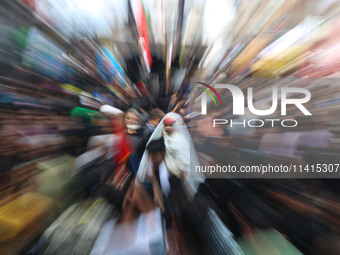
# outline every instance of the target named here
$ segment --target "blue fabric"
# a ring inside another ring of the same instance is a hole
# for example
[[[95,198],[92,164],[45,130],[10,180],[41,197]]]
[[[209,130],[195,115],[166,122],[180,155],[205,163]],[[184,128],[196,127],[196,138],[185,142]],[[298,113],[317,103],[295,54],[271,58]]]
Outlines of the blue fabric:
[[[106,49],[104,49],[104,51],[109,59],[110,59],[111,62],[119,73],[124,77],[124,72],[122,68],[121,68],[119,64],[111,53]]]
[[[112,82],[115,77],[117,77],[117,72],[121,74],[122,78],[124,78],[124,72],[122,68],[121,68],[119,64],[114,57],[107,49],[103,48],[103,50],[97,57],[97,68],[100,73],[105,77],[107,81]]]
[[[153,190],[152,183],[150,182],[143,182],[143,185],[144,187],[148,192],[153,199]]]
[[[129,164],[131,169],[134,174],[136,174],[138,170],[140,162],[140,158],[139,158],[137,153],[133,153],[130,157],[129,160]]]

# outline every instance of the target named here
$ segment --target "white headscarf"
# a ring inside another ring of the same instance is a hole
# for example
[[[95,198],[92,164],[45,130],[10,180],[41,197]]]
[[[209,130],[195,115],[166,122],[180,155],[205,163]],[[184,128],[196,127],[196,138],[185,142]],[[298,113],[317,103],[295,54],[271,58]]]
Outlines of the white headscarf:
[[[102,105],[100,108],[100,112],[108,114],[117,115],[123,115],[124,113],[124,112],[117,108],[109,105]]]
[[[177,175],[182,171],[185,173],[185,177],[184,182],[188,190],[192,196],[196,193],[200,183],[204,182],[205,177],[203,173],[196,173],[194,170],[190,171],[190,165],[193,169],[200,164],[199,163],[197,155],[192,142],[190,134],[181,116],[176,113],[169,113],[164,116],[152,134],[148,142],[159,139],[163,136],[165,144],[166,152],[165,161],[168,169]],[[137,180],[143,182],[148,171],[150,164],[149,154],[147,150],[145,150],[137,174]],[[164,120],[170,117],[175,120],[173,127],[173,131],[171,134],[167,134],[164,130]]]

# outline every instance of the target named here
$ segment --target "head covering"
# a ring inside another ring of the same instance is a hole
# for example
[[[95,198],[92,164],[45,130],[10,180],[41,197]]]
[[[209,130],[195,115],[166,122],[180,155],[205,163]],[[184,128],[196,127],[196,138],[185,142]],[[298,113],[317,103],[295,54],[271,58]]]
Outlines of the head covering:
[[[164,119],[164,123],[163,121],[164,125],[170,124],[174,124],[176,122],[175,119],[174,119],[170,117],[166,117],[168,118]]]
[[[108,114],[117,115],[121,115],[125,113],[119,109],[109,105],[102,105],[100,108],[100,112]]]
[[[190,165],[192,168],[199,165],[198,158],[192,142],[190,134],[181,116],[176,113],[167,113],[160,122],[152,134],[148,142],[159,139],[163,136],[166,150],[165,162],[169,171],[170,171],[177,175],[180,171],[185,172],[185,177],[184,182],[187,189],[192,196],[196,193],[200,183],[204,182],[204,174],[195,172],[194,169],[190,170]],[[137,180],[143,182],[148,171],[150,164],[149,154],[147,150],[145,150],[137,174]],[[169,135],[164,130],[164,122],[168,117],[174,120],[173,126],[174,128],[173,132]]]
[[[82,107],[77,107],[79,106],[75,107],[71,110],[70,115],[73,117],[81,118],[85,121],[87,125],[91,125],[92,123],[92,119],[97,113],[98,115],[98,111],[96,111]]]

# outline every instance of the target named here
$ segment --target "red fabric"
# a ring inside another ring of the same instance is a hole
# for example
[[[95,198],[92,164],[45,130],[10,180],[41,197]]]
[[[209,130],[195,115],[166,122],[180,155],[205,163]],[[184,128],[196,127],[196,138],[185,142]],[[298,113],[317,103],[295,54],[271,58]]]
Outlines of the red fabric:
[[[133,6],[134,10],[134,15],[138,30],[139,33],[139,41],[141,41],[140,39],[143,38],[145,42],[140,46],[146,51],[148,63],[150,68],[152,64],[152,59],[149,44],[148,32],[145,14],[143,6],[141,0],[137,0],[136,2],[135,0],[135,6]]]
[[[121,182],[129,170],[128,166],[126,165],[127,161],[128,158],[133,151],[134,148],[129,136],[126,131],[121,133],[121,137],[120,141],[118,145],[120,149],[120,151],[116,154],[114,158],[114,162],[117,162],[116,167],[114,174],[114,182],[118,184],[121,183]]]
[[[148,94],[147,90],[144,83],[141,81],[139,82],[137,82],[136,85],[137,88],[141,94],[143,96]]]
[[[36,11],[35,4],[35,0],[21,0],[24,4],[28,6],[31,10]]]
[[[134,148],[129,136],[126,132],[122,132],[121,137],[120,144],[118,145],[120,149],[120,150],[115,156],[118,163],[120,164],[124,163],[129,155],[133,152]]]
[[[175,123],[175,120],[173,118],[169,117],[165,119],[163,123],[165,124],[163,125],[171,124]]]
[[[111,119],[114,129],[114,133],[120,137],[120,138],[117,145],[117,143],[112,146],[116,147],[113,149],[119,148],[119,150],[116,155],[115,155],[113,160],[116,164],[116,168],[114,174],[114,182],[116,183],[120,183],[124,177],[128,170],[128,168],[125,163],[126,163],[128,158],[132,152],[133,152],[134,148],[133,144],[126,130],[126,127],[123,119]]]
[[[124,162],[129,155],[133,152],[134,148],[133,144],[130,139],[129,135],[127,134],[126,127],[123,120],[122,119],[116,120],[111,119],[114,129],[114,133],[119,136],[120,136],[119,144],[115,144],[114,146],[118,148],[120,148],[119,152],[116,154],[114,160],[120,164]]]

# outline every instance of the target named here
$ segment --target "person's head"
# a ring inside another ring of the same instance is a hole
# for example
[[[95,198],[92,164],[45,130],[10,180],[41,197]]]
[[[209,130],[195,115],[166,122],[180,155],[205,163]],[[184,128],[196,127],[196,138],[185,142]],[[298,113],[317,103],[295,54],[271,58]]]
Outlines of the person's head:
[[[125,116],[125,122],[128,130],[131,131],[137,131],[141,126],[140,124],[141,120],[140,115],[138,111],[132,108],[130,108],[130,109],[126,111]]]
[[[173,133],[174,127],[175,119],[174,119],[170,117],[166,117],[163,122],[164,126],[164,131],[169,135],[171,135]]]
[[[185,108],[181,108],[178,112],[183,118],[185,115]]]
[[[158,108],[156,109],[154,109],[150,111],[151,117],[148,121],[148,123],[154,126],[157,126],[160,121],[164,116],[165,115],[163,111]]]
[[[149,141],[151,142],[146,147],[149,153],[151,161],[155,164],[159,165],[164,159],[165,155],[165,146],[163,138],[156,140]]]

